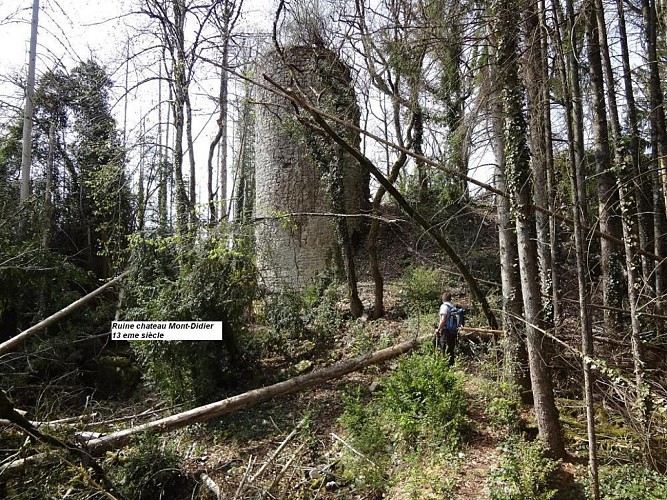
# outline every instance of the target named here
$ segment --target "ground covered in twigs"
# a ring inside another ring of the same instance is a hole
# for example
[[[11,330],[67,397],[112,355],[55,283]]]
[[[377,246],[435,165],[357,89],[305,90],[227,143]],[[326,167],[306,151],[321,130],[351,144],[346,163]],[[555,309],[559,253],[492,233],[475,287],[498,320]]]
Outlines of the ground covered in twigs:
[[[420,352],[386,362],[300,392],[177,431],[137,438],[129,447],[107,453],[99,462],[127,497],[141,499],[287,498],[496,499],[550,498],[569,499],[586,498],[586,462],[584,409],[580,399],[558,399],[570,450],[580,455],[566,464],[546,459],[538,442],[532,413],[519,405],[516,390],[502,380],[499,346],[471,335],[462,335],[457,365],[450,371],[427,344]],[[386,293],[392,313],[382,320],[343,320],[330,338],[317,343],[297,341],[289,348],[266,350],[256,369],[223,397],[288,379],[334,363],[400,343],[433,331],[428,317],[404,317],[397,312],[405,290],[390,285]],[[20,475],[6,481],[2,494],[7,498],[103,498],[106,494],[90,472],[58,453],[54,461],[27,466],[29,480]],[[110,432],[181,411],[183,407],[169,405],[144,386],[131,399],[91,401],[87,419],[53,431],[71,437],[72,425],[81,432]],[[616,422],[601,434],[601,446],[607,458],[622,455],[623,446],[634,446],[627,431]],[[7,438],[6,426],[2,433],[7,449],[16,445]],[[622,470],[623,477],[636,477],[634,470]],[[362,283],[362,294],[369,294],[370,286]],[[435,387],[429,384],[444,372]],[[404,365],[414,358],[420,365]]]

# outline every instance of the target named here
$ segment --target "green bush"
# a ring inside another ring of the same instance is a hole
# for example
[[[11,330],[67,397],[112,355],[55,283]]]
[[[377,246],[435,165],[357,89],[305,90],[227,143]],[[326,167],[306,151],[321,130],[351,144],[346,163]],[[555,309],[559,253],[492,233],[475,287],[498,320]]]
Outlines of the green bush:
[[[376,495],[392,483],[392,467],[398,465],[397,457],[402,456],[414,466],[410,477],[412,482],[420,485],[422,481],[416,471],[420,469],[418,462],[428,457],[429,463],[434,463],[448,451],[454,450],[461,441],[465,422],[465,402],[462,382],[458,375],[450,371],[442,356],[427,353],[412,355],[403,359],[394,373],[382,382],[382,390],[375,399],[365,400],[357,393],[345,401],[345,411],[339,419],[347,445],[343,450],[342,464],[344,477],[362,484]],[[435,488],[443,491],[449,488],[447,484],[434,485]]]
[[[137,445],[129,450],[127,454],[122,457],[121,461],[122,467],[116,469],[117,485],[124,490],[126,498],[136,500],[149,500],[161,498],[174,498],[176,489],[187,480],[181,473],[181,460],[174,446],[170,444],[162,445],[155,435],[147,435]]]
[[[268,295],[265,301],[264,322],[268,330],[267,339],[270,345],[268,350],[289,357],[297,357],[315,348],[325,348],[331,340],[334,333],[340,329],[344,321],[342,313],[338,308],[339,297],[337,284],[323,275],[315,283],[306,288],[303,292],[287,289]]]
[[[386,381],[381,401],[385,416],[400,436],[402,441],[416,445],[422,442],[430,442],[448,449],[453,449],[460,443],[465,425],[465,393],[460,376],[450,370],[445,357],[432,353],[422,353],[411,355],[402,359],[396,372]]]
[[[518,387],[502,382],[493,384],[493,389],[496,394],[488,403],[487,408],[487,413],[490,422],[493,428],[513,432],[518,431],[520,424],[520,417],[518,413],[519,402]]]
[[[556,490],[548,489],[549,480],[560,463],[545,456],[545,447],[538,441],[527,441],[522,437],[512,436],[499,447],[501,453],[498,466],[491,471],[489,486],[492,500],[549,500],[556,494]]]
[[[123,319],[150,321],[221,321],[223,326],[223,342],[209,341],[132,342],[133,349],[146,368],[146,377],[158,386],[172,400],[200,403],[207,402],[215,393],[227,375],[243,366],[243,357],[236,339],[244,328],[244,314],[254,298],[256,287],[256,273],[250,255],[229,248],[227,238],[222,237],[193,242],[181,241],[177,238],[162,238],[136,241],[133,250],[132,274],[128,281],[126,300],[127,308]]]
[[[440,299],[442,291],[442,273],[436,269],[425,267],[411,267],[405,273],[403,279],[403,285],[404,293],[402,306],[408,315],[419,312],[422,313],[436,313],[441,301]]]
[[[611,467],[613,466],[601,467],[600,472],[600,493],[602,498],[613,500],[632,500],[636,499],[649,500],[658,500],[667,498],[667,476],[637,465],[626,465]]]
[[[292,338],[299,338],[305,334],[306,324],[305,314],[306,304],[302,295],[296,291],[287,289],[271,295],[266,299],[265,320],[266,324],[277,333],[282,335],[286,335]]]

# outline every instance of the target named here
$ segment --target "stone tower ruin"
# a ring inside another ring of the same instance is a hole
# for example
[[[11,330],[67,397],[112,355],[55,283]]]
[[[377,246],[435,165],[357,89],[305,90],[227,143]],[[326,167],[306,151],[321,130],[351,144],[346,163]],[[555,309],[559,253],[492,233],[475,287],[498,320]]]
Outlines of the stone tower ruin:
[[[256,183],[255,214],[259,220],[255,227],[258,267],[267,285],[275,290],[287,287],[301,289],[313,281],[317,274],[331,266],[336,250],[336,240],[332,216],[323,215],[333,213],[331,202],[323,181],[326,174],[314,158],[312,144],[324,144],[325,161],[340,161],[346,214],[361,214],[369,209],[369,174],[341,147],[295,120],[295,109],[286,99],[259,88],[258,97],[259,105],[256,112]],[[358,126],[360,113],[357,105],[349,69],[331,50],[306,46],[294,46],[283,50],[281,54],[273,50],[262,58],[258,67],[258,77],[261,81],[264,74],[283,88],[301,89],[317,107]],[[347,219],[349,232],[353,240],[362,241],[365,224],[362,217]],[[337,130],[350,143],[358,147],[360,141],[358,132],[338,126]]]

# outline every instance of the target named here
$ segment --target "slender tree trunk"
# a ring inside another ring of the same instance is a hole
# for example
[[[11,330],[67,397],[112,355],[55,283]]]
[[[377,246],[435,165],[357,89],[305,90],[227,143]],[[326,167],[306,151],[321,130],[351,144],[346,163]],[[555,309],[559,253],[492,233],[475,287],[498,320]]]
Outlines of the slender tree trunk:
[[[665,232],[665,214],[667,190],[667,131],[658,55],[657,50],[657,14],[655,0],[642,0],[642,12],[644,17],[645,33],[645,40],[649,70],[649,93],[652,153],[653,205],[653,214],[654,254],[661,256],[665,256],[665,245],[663,236]],[[655,281],[656,313],[663,314],[663,303],[666,283],[664,263],[656,263],[654,270]]]
[[[586,200],[586,182],[584,124],[583,99],[580,84],[579,51],[576,34],[577,18],[572,0],[566,0],[566,23],[563,23],[563,16],[559,2],[554,2],[553,6],[557,20],[556,24],[561,26],[565,24],[567,28],[564,40],[569,40],[569,46],[563,52],[567,63],[566,68],[569,85],[569,97],[571,109],[573,133],[570,140],[574,140],[574,148],[576,171],[579,175],[578,186],[580,191],[578,199]],[[581,208],[585,222],[588,211],[587,202]],[[561,43],[560,39],[557,43]]]
[[[254,165],[252,161],[253,128],[254,128],[253,116],[250,102],[251,96],[251,84],[245,83],[245,94],[241,108],[241,123],[236,127],[240,129],[238,152],[235,170],[232,202],[234,203],[234,214],[233,218],[237,224],[244,224],[249,222],[253,211],[254,189],[254,177],[253,173]]]
[[[591,105],[593,117],[593,129],[595,141],[595,154],[599,227],[602,232],[620,237],[620,228],[617,223],[616,208],[618,201],[618,194],[612,169],[611,154],[609,143],[609,133],[607,120],[604,81],[596,18],[592,2],[587,23],[588,55],[591,84]],[[604,305],[611,308],[620,308],[622,304],[624,279],[618,246],[604,238],[600,238],[600,259],[603,301]],[[618,331],[620,326],[620,315],[609,309],[604,309],[605,329],[610,333]]]
[[[48,131],[49,143],[46,168],[43,218],[42,237],[42,247],[43,251],[47,251],[50,247],[53,221],[53,177],[55,144],[55,124],[50,122]],[[45,317],[47,312],[47,299],[46,294],[49,287],[48,278],[45,274],[42,278],[42,286],[39,292],[39,306],[38,317],[41,319]]]
[[[527,126],[523,111],[523,88],[519,79],[518,56],[519,11],[516,3],[511,0],[498,0],[493,3],[495,10],[495,31],[497,38],[497,62],[501,85],[504,122],[504,155],[508,188],[516,226],[518,251],[524,314],[527,325],[527,346],[535,411],[539,432],[554,457],[565,457],[565,449],[553,391],[551,376],[543,350],[545,339],[541,332],[542,320],[541,316],[542,306],[539,285],[539,273],[537,259],[535,221],[532,196],[533,192],[530,162],[530,153],[527,142]]]
[[[521,390],[521,399],[524,404],[533,404],[529,366],[525,337],[526,326],[520,320],[522,313],[522,295],[520,279],[516,232],[516,228],[511,219],[510,200],[503,196],[496,196],[496,202],[499,231],[499,248],[503,304],[503,330],[508,344],[504,363],[510,379]],[[493,124],[494,136],[494,151],[498,165],[495,176],[495,187],[503,191],[507,190],[505,174],[503,124],[500,106],[496,106],[491,119]]]
[[[219,145],[221,154],[219,158],[220,166],[219,182],[220,202],[220,220],[223,220],[227,215],[228,210],[227,199],[227,169],[228,155],[227,151],[228,141],[228,96],[229,76],[226,69],[222,69],[221,80],[220,97],[221,101],[220,132],[220,143]],[[223,64],[225,68],[229,65],[229,42],[224,43],[223,52]]]
[[[628,46],[624,4],[622,0],[616,0],[618,19],[619,39],[623,71],[624,91],[627,113],[627,124],[629,132],[629,147],[632,161],[634,176],[638,188],[637,195],[638,216],[639,224],[638,228],[640,249],[653,252],[651,244],[653,223],[651,213],[652,196],[648,197],[643,187],[651,183],[646,181],[650,174],[642,167],[639,125],[638,115],[634,95],[632,75],[632,70],[630,64],[630,54]],[[649,283],[654,266],[654,261],[642,254],[642,275],[645,283]]]
[[[462,61],[463,48],[461,19],[462,13],[458,12],[451,21],[452,25],[449,31],[449,39],[445,48],[445,57],[442,80],[441,86],[445,91],[446,106],[445,119],[449,134],[448,142],[449,152],[448,166],[461,174],[452,180],[454,187],[454,195],[461,205],[469,201],[468,187],[465,178],[468,174],[468,128],[465,123],[464,116],[465,99],[463,90]]]
[[[185,186],[183,171],[184,159],[184,147],[183,143],[186,125],[185,118],[188,84],[186,72],[185,39],[185,27],[186,7],[183,0],[172,0],[173,18],[172,22],[166,19],[162,20],[165,39],[171,56],[171,83],[170,87],[173,91],[172,107],[174,123],[174,142],[173,165],[176,194],[176,233],[184,236],[188,231],[188,222],[191,212],[191,201]]]
[[[548,165],[550,153],[547,149],[545,105],[543,88],[546,84],[543,78],[547,61],[542,59],[542,28],[539,22],[539,0],[529,0],[526,15],[526,33],[527,49],[525,55],[524,71],[527,89],[532,160],[532,167],[534,195],[534,204],[545,207],[549,207],[547,175]],[[539,211],[535,213],[538,257],[539,261],[541,293],[545,311],[544,321],[548,326],[553,324],[552,310],[550,297],[552,289],[551,284],[552,269],[551,252],[550,248],[551,244],[549,218],[547,214]]]
[[[416,98],[413,107],[414,124],[413,143],[413,149],[416,154],[423,157],[423,137],[424,133],[423,114],[421,107]],[[429,190],[428,179],[424,162],[416,159],[416,165],[418,176],[417,200],[418,206],[422,206],[427,202]]]
[[[556,195],[557,191],[553,151],[550,86],[546,83],[550,81],[548,39],[545,0],[538,0],[538,19],[542,32],[540,37],[542,57],[542,68],[542,113],[544,117],[544,128],[547,194],[547,206],[551,212],[548,217],[549,221],[549,231],[551,294],[549,306],[553,324],[554,333],[556,333],[560,318],[560,276],[556,266],[560,259],[558,236],[558,226],[556,218],[553,214],[557,211],[556,204]]]
[[[186,120],[186,135],[189,165],[189,198],[188,202],[189,206],[190,223],[194,224],[196,219],[196,211],[195,209],[197,201],[196,192],[196,167],[194,149],[192,114],[192,108],[189,94],[189,90],[186,86],[184,89]]]
[[[26,98],[23,119],[22,152],[21,173],[20,207],[23,207],[27,201],[30,194],[32,151],[32,132],[33,118],[36,63],[36,55],[38,28],[39,4],[39,0],[33,0],[31,27],[31,33],[29,55],[29,63],[26,87]],[[21,217],[21,225],[20,232],[23,233],[23,221],[26,217]]]
[[[167,159],[169,118],[169,106],[167,111],[168,115],[166,128],[167,132],[167,138],[163,141],[162,106],[162,63],[159,67],[158,92],[158,146],[159,152],[158,156],[159,160],[158,175],[158,229],[163,234],[167,231],[168,223],[167,203],[168,189],[168,163]]]
[[[373,218],[367,239],[367,246],[369,257],[369,262],[371,273],[374,283],[374,300],[373,317],[378,318],[383,317],[385,312],[384,305],[384,280],[380,269],[377,248],[377,240],[380,227],[380,220]],[[393,164],[387,176],[387,181],[393,184],[396,180],[401,170],[407,161],[407,153],[401,152],[396,160]],[[400,104],[395,99],[393,107],[393,111],[394,123],[398,141],[403,146],[402,132],[400,122]],[[378,217],[382,200],[387,190],[382,186],[379,186],[372,202],[371,213]],[[410,130],[416,119],[416,115],[412,114],[412,122],[408,128]]]
[[[47,158],[45,184],[44,205],[44,211],[42,245],[43,249],[48,249],[50,245],[51,235],[51,229],[53,222],[53,175],[54,167],[55,145],[55,124],[51,122],[48,129],[49,145]]]
[[[663,98],[657,45],[658,19],[655,0],[642,0],[642,11],[644,18],[644,29],[647,59],[649,70],[649,91],[651,110],[651,123],[657,145],[657,167],[660,173],[661,185],[661,193],[667,197],[667,135],[665,115],[663,104]],[[667,200],[663,198],[663,209],[667,204]]]

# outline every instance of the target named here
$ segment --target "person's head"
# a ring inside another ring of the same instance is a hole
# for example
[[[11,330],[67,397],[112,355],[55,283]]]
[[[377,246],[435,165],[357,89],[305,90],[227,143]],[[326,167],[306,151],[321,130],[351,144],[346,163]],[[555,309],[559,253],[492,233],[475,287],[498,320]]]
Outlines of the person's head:
[[[453,299],[452,298],[451,292],[447,291],[443,293],[441,297],[443,303],[445,302],[449,302]]]

